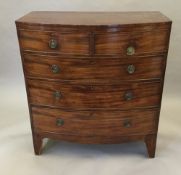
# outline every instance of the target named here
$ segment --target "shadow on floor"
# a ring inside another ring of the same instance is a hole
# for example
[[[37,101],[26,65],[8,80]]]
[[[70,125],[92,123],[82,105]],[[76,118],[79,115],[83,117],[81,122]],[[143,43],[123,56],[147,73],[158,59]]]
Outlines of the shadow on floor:
[[[91,157],[99,155],[110,156],[122,156],[126,155],[127,156],[131,155],[131,156],[135,155],[137,156],[146,157],[147,155],[147,151],[144,142],[134,142],[118,144],[81,144],[66,142],[50,140],[46,140],[43,148],[42,154],[47,155],[51,154],[52,155],[60,156],[67,155],[83,157]]]

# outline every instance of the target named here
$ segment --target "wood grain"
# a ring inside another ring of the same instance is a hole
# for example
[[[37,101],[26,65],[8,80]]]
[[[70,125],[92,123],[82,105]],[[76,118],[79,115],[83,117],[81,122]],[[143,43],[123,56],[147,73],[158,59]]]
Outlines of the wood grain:
[[[34,51],[45,52],[67,54],[89,54],[89,35],[85,33],[80,33],[63,34],[56,32],[49,32],[43,31],[45,32],[39,31],[26,31],[22,30],[24,31],[19,31],[20,43],[22,49],[26,51]],[[49,47],[49,43],[52,38],[58,42],[58,46],[54,49],[52,49]]]
[[[135,48],[135,54],[133,55],[142,55],[151,53],[155,53],[166,52],[168,43],[167,45],[168,40],[167,38],[169,31],[165,30],[160,33],[160,31],[142,32],[135,32],[133,27],[132,32],[126,33],[119,33],[99,34],[95,35],[95,54],[100,55],[107,55],[118,54],[123,56],[127,56],[127,49],[130,45],[131,46]]]
[[[150,134],[146,136],[145,139],[145,143],[147,148],[148,154],[148,155],[150,158],[154,158],[155,156],[156,144],[157,134]]]
[[[148,154],[150,158],[155,156],[156,141],[163,88],[171,26],[172,21],[159,12],[32,12],[16,21],[17,32],[18,36],[22,60],[29,106],[34,148],[36,156],[41,154],[43,138],[48,138],[89,144],[98,143],[108,144],[142,140],[146,143]],[[127,55],[127,48],[131,46],[135,48],[135,52],[132,56]],[[129,65],[135,66],[135,72],[131,74],[126,71]],[[53,39],[57,42],[57,47],[52,49],[48,43]],[[57,119],[63,119],[65,125],[59,126],[56,125]],[[52,65],[58,66],[60,71],[56,73],[52,71]],[[131,93],[133,97],[129,100],[124,98],[126,93]],[[54,92],[60,92],[60,98],[54,96]]]
[[[122,80],[134,80],[149,79],[162,78],[164,71],[166,60],[164,56],[148,57],[138,58],[140,57],[128,58],[118,58],[120,57],[112,58],[104,58],[106,57],[100,58],[85,58],[87,57],[79,58],[74,57],[70,58],[57,56],[37,55],[24,54],[24,66],[26,75],[30,77],[45,78],[61,80],[76,80],[81,79],[90,80],[101,79],[109,79],[113,80],[114,79],[119,81]],[[129,74],[127,69],[129,65],[134,65],[135,69],[135,73]],[[52,73],[52,65],[57,65],[60,70],[58,73]]]
[[[141,134],[143,133],[147,134],[156,132],[157,125],[158,109],[149,110],[121,111],[67,111],[58,109],[40,108],[36,107],[32,107],[33,117],[33,121],[35,130],[42,130],[47,132],[51,132],[62,133],[69,135],[90,136],[118,136],[134,134]],[[56,120],[60,118],[65,121],[63,126],[56,126]],[[127,127],[124,126],[124,122],[129,122],[131,126]]]
[[[67,12],[53,11],[55,12],[49,11],[34,11],[22,17],[15,22],[20,23],[25,24],[23,23],[34,25],[32,24],[45,25],[62,25],[64,26],[69,25],[73,25],[71,26],[75,27],[78,25],[88,26],[91,25],[101,26],[103,25],[107,26],[108,25],[114,25],[118,24],[122,25],[129,24],[129,25],[134,24],[141,24],[145,25],[148,23],[154,24],[155,23],[163,23],[170,22],[170,19],[165,16],[159,12],[158,11],[132,12]]]
[[[55,53],[73,55],[116,55],[127,56],[127,47],[132,46],[135,48],[135,55],[141,55],[153,53],[160,53],[167,52],[168,38],[169,30],[165,30],[160,33],[160,31],[156,31],[146,32],[143,31],[139,32],[135,32],[133,27],[132,32],[127,33],[117,32],[101,34],[94,35],[94,53],[90,52],[91,45],[90,40],[90,33],[85,33],[81,32],[77,33],[71,33],[65,34],[57,32],[37,31],[26,31],[22,30],[19,31],[20,43],[22,49],[26,51],[46,52],[51,53]],[[51,49],[49,46],[50,39],[54,39],[58,42],[58,46],[54,49]]]
[[[121,83],[117,85],[101,85],[71,84],[52,82],[47,83],[46,81],[28,80],[28,84],[30,96],[30,103],[40,105],[60,107],[67,108],[75,108],[73,109],[80,108],[110,108],[129,109],[143,107],[156,106],[160,106],[160,96],[159,96],[161,89],[161,84],[159,81],[153,82],[145,82],[125,83]],[[125,100],[125,94],[130,91],[133,95],[133,100]],[[56,99],[52,94],[57,91],[61,92],[62,97],[60,99]]]

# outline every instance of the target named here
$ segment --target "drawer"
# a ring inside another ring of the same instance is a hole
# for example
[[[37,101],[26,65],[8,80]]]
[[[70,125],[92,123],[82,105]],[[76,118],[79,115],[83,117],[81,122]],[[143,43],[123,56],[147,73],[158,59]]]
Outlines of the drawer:
[[[139,57],[131,58],[90,58],[86,57],[82,58],[73,58],[59,57],[53,56],[55,57],[48,56],[30,55],[24,54],[24,66],[25,72],[27,76],[43,78],[58,79],[65,80],[88,79],[106,79],[129,80],[148,79],[157,78],[161,78],[163,75],[166,59],[161,56],[153,57],[137,58]]]
[[[34,127],[36,131],[53,132],[63,134],[71,135],[88,136],[113,136],[137,134],[146,134],[155,133],[157,130],[159,110],[157,109],[149,109],[143,111],[141,110],[119,111],[69,111],[58,109],[42,108],[36,107],[32,107],[32,115]]]
[[[168,50],[169,34],[169,30],[164,30],[160,32],[160,30],[154,30],[147,32],[142,31],[138,32],[134,32],[134,28],[133,31],[128,33],[109,33],[99,34],[95,35],[95,54],[100,55],[104,55],[119,54],[125,56],[132,56],[146,54],[153,54],[161,52],[165,52]]]
[[[132,56],[148,54],[156,54],[162,52],[167,52],[168,48],[169,34],[169,30],[163,30],[162,32],[155,30],[144,32],[145,31],[135,32],[134,31],[127,33],[122,32],[106,33],[94,34],[91,40],[91,36],[89,32],[63,33],[53,32],[33,31],[19,30],[19,39],[22,50],[29,51],[35,51],[42,52],[66,54],[79,55],[87,55],[91,54],[100,55],[111,55]],[[92,46],[89,45],[92,41]]]
[[[53,32],[32,31],[19,30],[19,39],[20,45],[22,50],[28,51],[47,52],[52,52],[64,54],[85,54],[85,55],[89,54],[89,34],[85,32],[83,33],[67,33],[69,34],[63,33],[65,34]]]
[[[129,109],[142,107],[155,106],[160,106],[161,83],[157,81],[153,82],[143,82],[125,83],[127,82],[116,84],[106,84],[108,85],[102,84],[98,85],[94,84],[85,84],[77,82],[68,82],[60,83],[62,82],[57,82],[34,80],[28,79],[27,83],[29,90],[29,97],[30,103],[40,105],[52,106],[66,108],[72,108],[76,109],[81,108],[110,108]]]

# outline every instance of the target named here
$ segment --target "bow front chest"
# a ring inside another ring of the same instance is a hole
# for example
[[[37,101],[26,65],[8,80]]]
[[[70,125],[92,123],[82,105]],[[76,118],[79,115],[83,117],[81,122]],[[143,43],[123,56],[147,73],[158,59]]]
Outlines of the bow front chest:
[[[156,142],[163,87],[167,56],[171,26],[171,21],[159,12],[68,12],[32,12],[16,21],[17,30],[25,79],[27,92],[35,154],[41,154],[42,142],[43,138],[48,138],[83,143],[113,144],[117,143],[143,140],[146,144],[149,157],[155,157]]]

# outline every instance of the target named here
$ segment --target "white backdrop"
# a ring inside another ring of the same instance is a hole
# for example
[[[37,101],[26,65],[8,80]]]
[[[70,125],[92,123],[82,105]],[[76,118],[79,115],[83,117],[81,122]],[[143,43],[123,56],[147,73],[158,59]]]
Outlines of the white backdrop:
[[[181,161],[181,134],[180,132],[181,120],[180,116],[181,112],[181,60],[180,56],[181,50],[181,12],[180,8],[181,4],[181,0],[96,0],[92,1],[80,0],[33,0],[29,1],[25,0],[0,0],[0,93],[0,174],[16,174],[20,175],[26,173],[27,175],[32,174],[71,174],[93,174],[94,172],[100,174],[147,174],[181,174],[179,165]],[[49,147],[42,156],[38,157],[33,155],[30,125],[25,91],[23,79],[23,74],[20,59],[19,49],[15,25],[14,21],[27,13],[34,10],[77,11],[161,11],[173,21],[170,45],[163,98],[162,108],[157,148],[157,154],[155,159],[151,160],[145,158],[145,149],[142,143],[125,144],[119,145],[101,146],[97,145],[93,146],[73,144],[69,144],[60,142],[50,142],[48,145]]]

